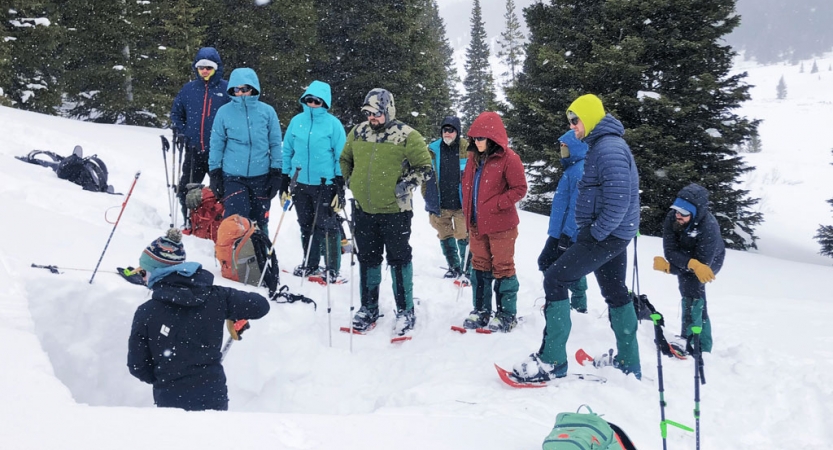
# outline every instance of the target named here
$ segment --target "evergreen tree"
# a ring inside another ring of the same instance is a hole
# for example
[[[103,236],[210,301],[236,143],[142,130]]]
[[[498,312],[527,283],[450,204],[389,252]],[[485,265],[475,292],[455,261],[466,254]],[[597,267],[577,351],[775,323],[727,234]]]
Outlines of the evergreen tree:
[[[776,91],[777,99],[782,100],[786,98],[787,94],[787,88],[783,75],[782,75],[776,88]]]
[[[339,117],[348,129],[365,120],[360,110],[365,94],[375,87],[388,89],[394,96],[398,118],[427,136],[435,134],[443,117],[451,112],[451,97],[449,89],[448,64],[442,53],[444,34],[439,34],[435,2],[431,0],[406,0],[394,2],[383,2],[363,0],[315,0],[321,18],[318,24],[319,40],[325,43],[326,58],[313,68],[318,78],[331,84],[333,91],[333,100],[339,107]]]
[[[829,225],[820,225],[814,238],[820,243],[821,247],[820,254],[830,257],[833,257],[833,226]],[[833,198],[826,201],[833,207]]]
[[[514,0],[506,0],[505,26],[505,30],[500,34],[501,38],[498,42],[501,48],[497,55],[508,68],[508,72],[502,75],[508,78],[507,85],[515,84],[516,74],[520,71],[523,57],[523,44],[524,36],[521,31],[521,26],[515,11],[515,5]]]
[[[494,82],[489,63],[490,52],[479,0],[475,0],[471,18],[471,41],[466,51],[466,74],[463,84],[466,91],[463,98],[462,112],[464,116],[464,127],[467,128],[478,115],[487,110],[496,109],[496,98],[494,90]]]
[[[750,135],[748,143],[746,147],[746,152],[751,153],[760,153],[762,150],[762,145],[759,134],[756,130]]]
[[[172,99],[181,86],[173,76],[176,70],[171,64],[181,67],[183,61],[174,61],[166,57],[168,37],[172,34],[165,24],[176,10],[176,6],[165,2],[93,0],[66,0],[61,5],[61,23],[67,30],[67,38],[61,52],[65,57],[65,71],[63,83],[68,103],[70,116],[96,122],[151,126],[165,126]],[[199,9],[189,9],[189,2],[183,2],[179,7],[198,14]],[[181,19],[172,26],[181,26],[185,22]]]
[[[813,64],[813,65],[811,69],[810,73],[813,74],[818,72],[818,68],[817,63],[814,59]]]
[[[454,52],[447,38],[446,26],[443,20],[439,15],[439,8],[436,0],[433,0],[430,22],[430,27],[432,35],[439,37],[440,43],[440,54],[445,71],[446,82],[451,109],[447,115],[458,115],[456,111],[461,109],[461,95],[459,91],[458,86],[461,82],[453,56]]]
[[[578,95],[590,92],[600,96],[609,112],[621,120],[627,130],[625,138],[633,151],[640,174],[642,212],[640,229],[643,234],[660,235],[664,218],[679,189],[691,182],[698,182],[710,191],[713,211],[718,219],[724,239],[730,248],[743,249],[755,246],[754,227],[762,221],[761,214],[750,209],[759,200],[750,198],[747,191],[736,188],[739,177],[750,170],[736,151],[755,132],[758,123],[737,115],[733,111],[749,98],[749,86],[743,82],[746,74],[729,75],[734,51],[721,43],[722,38],[738,25],[740,18],[734,14],[734,0],[647,0],[640,2],[621,0],[589,0],[582,2],[555,2],[550,5],[534,4],[525,10],[530,37],[524,69],[515,88],[508,90],[507,95],[514,108],[508,121],[513,142],[530,168],[541,160],[552,174],[538,169],[540,181],[553,180],[556,139],[568,129],[564,111]]]
[[[4,87],[4,94],[7,98],[7,103],[21,109],[55,115],[62,101],[61,97],[62,91],[59,83],[63,71],[57,53],[63,34],[63,29],[55,22],[58,16],[55,3],[46,1],[13,0],[1,2],[0,17],[3,17],[3,35],[0,45],[0,87]]]

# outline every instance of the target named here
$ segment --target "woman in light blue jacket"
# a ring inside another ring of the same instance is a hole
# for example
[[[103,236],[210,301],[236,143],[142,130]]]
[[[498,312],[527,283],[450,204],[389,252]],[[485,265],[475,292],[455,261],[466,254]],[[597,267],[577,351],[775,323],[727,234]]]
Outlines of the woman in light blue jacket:
[[[272,199],[280,191],[281,177],[281,156],[282,136],[277,114],[272,106],[258,100],[261,92],[259,81],[255,71],[249,68],[238,68],[233,71],[228,83],[231,102],[219,108],[213,124],[210,143],[209,168],[211,187],[217,198],[221,198],[225,209],[224,217],[239,214],[257,223],[260,229],[267,233],[268,215]]]
[[[328,253],[321,250],[330,249],[325,261],[327,282],[337,282],[341,255],[340,230],[337,214],[344,204],[344,184],[339,161],[346,139],[344,127],[338,119],[328,112],[331,105],[331,88],[329,84],[316,80],[311,83],[299,100],[303,110],[290,121],[283,143],[283,180],[281,192],[284,200],[289,196],[290,176],[300,169],[296,185],[291,193],[301,231],[305,261],[294,270],[295,276],[307,276],[318,272],[320,255]],[[319,215],[313,228],[316,209]]]

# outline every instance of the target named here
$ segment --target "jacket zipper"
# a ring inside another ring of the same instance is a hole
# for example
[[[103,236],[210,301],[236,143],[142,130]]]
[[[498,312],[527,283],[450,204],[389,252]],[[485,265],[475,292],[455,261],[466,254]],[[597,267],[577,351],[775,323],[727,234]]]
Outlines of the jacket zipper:
[[[243,101],[242,101],[244,108],[246,114],[247,128],[249,139],[249,150],[248,155],[247,170],[246,175],[248,178],[250,174],[251,158],[253,149],[253,145],[251,133],[251,126],[250,119],[246,102],[244,97]]]
[[[201,117],[200,134],[200,152],[205,152],[204,135],[204,128],[206,116],[206,104],[208,99],[209,85],[208,81],[205,81],[203,108]],[[209,108],[210,106],[210,102],[208,102]]]

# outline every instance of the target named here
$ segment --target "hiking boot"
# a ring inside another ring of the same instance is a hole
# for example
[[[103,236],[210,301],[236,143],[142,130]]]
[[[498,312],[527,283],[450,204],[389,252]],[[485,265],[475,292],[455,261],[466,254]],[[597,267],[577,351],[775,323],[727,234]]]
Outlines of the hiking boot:
[[[379,316],[378,308],[372,310],[363,305],[353,318],[353,329],[360,332],[366,331],[374,326]]]
[[[415,318],[414,309],[408,310],[402,310],[396,313],[396,321],[394,327],[394,335],[399,336],[403,336],[410,332],[414,328],[415,324]]]
[[[488,325],[488,329],[493,332],[500,332],[507,333],[511,331],[518,323],[516,317],[502,312],[498,312],[491,320]]]
[[[341,281],[338,272],[335,270],[330,270],[326,271],[326,281],[331,284],[335,284]]]
[[[472,329],[485,328],[488,324],[491,317],[491,311],[487,310],[473,310],[468,317],[464,320],[463,327],[467,329]]]
[[[303,265],[298,265],[293,271],[293,275],[299,277],[307,277],[313,275],[319,274],[319,267],[307,267]]]
[[[456,267],[452,267],[447,270],[447,271],[443,276],[443,278],[448,279],[457,278],[461,275],[461,271],[457,268]]]
[[[546,363],[542,361],[537,353],[532,353],[523,361],[513,366],[513,374],[519,381],[528,382],[536,382],[547,381],[566,376],[568,365],[566,361],[558,365]]]

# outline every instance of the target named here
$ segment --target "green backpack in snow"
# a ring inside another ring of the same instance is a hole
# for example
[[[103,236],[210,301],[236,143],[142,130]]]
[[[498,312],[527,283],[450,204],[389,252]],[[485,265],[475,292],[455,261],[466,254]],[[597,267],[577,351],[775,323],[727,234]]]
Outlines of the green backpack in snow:
[[[596,414],[586,405],[581,405],[575,413],[558,413],[554,427],[542,444],[542,450],[636,450],[630,440],[619,427],[606,421]],[[580,413],[582,407],[586,408],[589,413]]]

